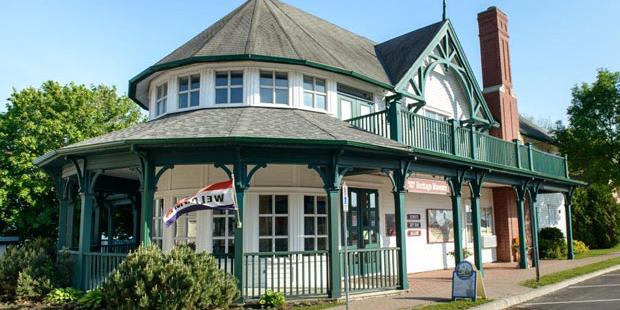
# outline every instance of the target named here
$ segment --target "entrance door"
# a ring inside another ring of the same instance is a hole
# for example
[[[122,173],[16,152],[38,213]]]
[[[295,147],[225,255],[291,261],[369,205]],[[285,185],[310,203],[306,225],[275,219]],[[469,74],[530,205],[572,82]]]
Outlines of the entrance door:
[[[377,190],[349,188],[349,198],[350,204],[347,218],[348,238],[347,246],[350,252],[349,261],[350,275],[355,276],[373,273],[379,270],[378,258],[373,252],[365,251],[380,248],[379,223],[379,215],[378,194]]]

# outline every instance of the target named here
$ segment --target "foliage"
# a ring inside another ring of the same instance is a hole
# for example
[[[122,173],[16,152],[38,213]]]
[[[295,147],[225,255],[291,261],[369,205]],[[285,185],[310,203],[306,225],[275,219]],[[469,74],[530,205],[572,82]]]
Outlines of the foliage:
[[[590,249],[588,252],[580,254],[576,254],[576,259],[581,259],[589,257],[593,257],[598,256],[611,254],[618,253],[620,252],[620,244],[614,247],[606,249]]]
[[[444,302],[434,303],[412,308],[418,310],[461,310],[473,308],[489,302],[493,300],[487,299],[477,299],[475,302],[467,300],[460,300],[448,302]]]
[[[577,255],[578,254],[584,254],[589,252],[590,250],[588,246],[583,242],[578,240],[573,240],[573,253]]]
[[[175,247],[171,252],[166,254],[153,245],[149,247],[141,247],[136,251],[130,253],[126,260],[122,262],[106,281],[102,284],[101,289],[106,306],[113,309],[125,308],[160,309],[205,309],[226,308],[241,295],[237,287],[237,281],[233,276],[218,268],[215,258],[207,253],[196,253],[186,246]]]
[[[545,275],[541,277],[539,283],[534,279],[529,280],[519,283],[523,286],[532,288],[536,288],[547,285],[556,283],[572,278],[576,277],[593,272],[615,266],[620,264],[620,257],[617,257],[607,260],[562,271],[550,274]]]
[[[83,292],[79,290],[69,287],[65,288],[57,288],[51,291],[45,298],[45,303],[55,305],[61,305],[69,303],[74,303],[78,301],[83,294]]]
[[[538,232],[539,244],[539,251],[541,259],[558,259],[566,257],[567,251],[567,246],[566,241],[563,234],[561,230],[555,227],[547,227],[542,229]]]
[[[21,300],[25,300],[40,301],[51,291],[55,288],[68,286],[70,281],[70,261],[62,254],[56,255],[55,242],[50,239],[36,239],[19,246],[10,246],[2,257],[0,257],[0,299],[10,301],[16,297]]]
[[[585,188],[576,189],[573,199],[572,214],[573,212],[573,234],[575,239],[582,240],[591,248],[597,249],[614,247],[620,240],[620,205],[616,202],[611,193],[611,189],[609,185],[592,184]]]
[[[473,255],[467,248],[463,248],[462,252],[463,254],[463,259],[465,259]],[[446,256],[453,257],[454,259],[455,253],[454,251],[450,251],[446,253]]]
[[[100,288],[93,290],[89,291],[81,297],[78,301],[81,307],[85,309],[100,309],[104,308],[105,303],[104,302],[104,296]]]
[[[141,115],[138,107],[126,97],[118,96],[114,87],[77,85],[73,83],[63,86],[56,82],[47,81],[39,88],[26,88],[20,91],[14,90],[6,104],[6,112],[0,115],[0,235],[17,235],[24,239],[35,236],[45,236],[54,231],[57,220],[57,211],[52,179],[32,163],[34,159],[52,150],[112,131],[127,127],[141,120]]]
[[[279,308],[284,306],[286,301],[284,293],[278,291],[266,290],[266,292],[260,296],[259,300],[259,304],[263,307],[267,307],[268,309],[275,308]]]

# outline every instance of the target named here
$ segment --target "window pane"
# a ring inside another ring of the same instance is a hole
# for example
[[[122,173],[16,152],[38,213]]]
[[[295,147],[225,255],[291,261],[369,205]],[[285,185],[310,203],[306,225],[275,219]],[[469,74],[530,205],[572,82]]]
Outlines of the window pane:
[[[197,225],[197,220],[196,213],[191,213],[189,214],[188,215],[188,237],[192,238],[196,237],[197,232],[197,228],[196,223]]]
[[[192,76],[191,77],[191,89],[199,89],[200,85],[200,76],[198,75],[194,75]]]
[[[312,93],[304,92],[304,105],[307,107],[313,107],[314,103],[314,96]]]
[[[178,103],[179,108],[184,108],[188,107],[188,94],[187,93],[179,95],[179,105]]]
[[[288,218],[286,217],[275,217],[275,235],[278,236],[287,236],[288,234]]]
[[[270,195],[260,195],[259,198],[259,213],[262,214],[272,214],[272,196]]]
[[[272,250],[272,240],[270,239],[263,239],[259,240],[259,251],[262,252],[271,252]]]
[[[213,253],[216,254],[224,254],[226,249],[225,248],[225,240],[221,240],[221,239],[219,240],[213,240]]]
[[[314,238],[305,238],[304,241],[304,251],[313,251],[315,250],[314,245]]]
[[[278,195],[280,196],[275,196],[275,213],[278,214],[288,214],[288,196]]]
[[[315,82],[315,91],[322,93],[326,93],[325,82],[325,80],[321,79],[316,79]]]
[[[216,75],[216,86],[227,86],[228,84],[228,73],[226,72],[217,72]]]
[[[317,250],[327,250],[327,238],[317,238]]]
[[[314,78],[305,76],[303,77],[304,89],[307,90],[313,91],[314,89],[313,79]]]
[[[199,104],[199,91],[193,91],[195,92],[191,92],[190,99],[190,106],[198,106]]]
[[[213,218],[213,236],[216,237],[222,237],[226,235],[225,223],[226,219],[227,218],[221,217],[217,218]]]
[[[233,103],[242,103],[243,101],[243,88],[231,88],[230,92],[231,94],[230,102]]]
[[[263,103],[273,103],[273,89],[269,88],[261,88],[260,91],[260,102]]]
[[[321,109],[326,109],[326,96],[324,95],[316,95],[316,106],[314,107]]]
[[[317,235],[326,235],[327,233],[327,218],[325,217],[317,217]]]
[[[216,104],[223,104],[228,103],[228,89],[226,88],[222,88],[224,89],[216,89]]]
[[[304,235],[313,235],[315,234],[315,230],[314,217],[305,217],[304,220]]]
[[[236,221],[234,216],[229,216],[228,219],[228,236],[230,237],[234,236],[234,230],[236,226]]]
[[[275,239],[275,251],[279,252],[282,251],[288,251],[288,239],[282,238],[284,239]]]
[[[163,95],[164,97],[167,96],[167,91],[168,87],[167,83],[166,83],[162,85],[163,91]]]
[[[260,76],[260,85],[263,86],[273,86],[273,76],[272,72],[267,72],[261,71]]]
[[[179,91],[187,91],[188,89],[188,85],[189,81],[188,77],[183,77],[179,78]]]
[[[276,72],[275,77],[276,78],[275,83],[276,87],[288,87],[288,73]]]
[[[229,239],[228,244],[228,253],[230,254],[234,254],[235,250],[234,252],[234,239]]]
[[[341,109],[341,118],[345,120],[348,119],[350,119],[352,116],[352,102],[346,100],[342,100],[340,101]]]
[[[325,196],[318,196],[317,199],[317,214],[326,214],[326,200]]]
[[[156,91],[157,95],[156,94],[156,99],[160,99],[163,95],[163,88],[162,86],[158,86]]]
[[[304,196],[304,213],[307,214],[314,214],[314,196]]]
[[[270,217],[260,217],[259,220],[259,235],[262,236],[272,236],[272,218]]]
[[[276,103],[279,104],[288,104],[288,89],[276,89]]]
[[[231,72],[231,85],[243,85],[243,73],[241,72]]]

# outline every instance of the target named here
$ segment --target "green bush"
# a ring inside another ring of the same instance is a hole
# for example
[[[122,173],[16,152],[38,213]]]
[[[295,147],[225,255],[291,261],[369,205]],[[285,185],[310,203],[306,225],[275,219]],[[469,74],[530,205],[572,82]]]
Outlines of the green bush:
[[[573,196],[573,234],[574,238],[582,241],[591,248],[596,249],[602,249],[611,248],[618,244],[620,240],[620,204],[617,203],[612,195],[612,188],[606,184],[591,184],[586,188],[578,188]]]
[[[57,255],[54,240],[38,238],[18,246],[10,246],[2,257],[0,257],[0,300],[11,301],[15,299],[35,301],[41,301],[51,291],[55,288],[70,286],[70,263],[65,253]]]
[[[237,280],[231,275],[219,269],[214,257],[206,253],[196,253],[187,246],[176,247],[169,254],[164,254],[156,246],[141,247],[137,251],[130,253],[126,260],[122,262],[106,281],[102,284],[101,289],[106,307],[114,309],[138,308],[147,309],[205,309],[226,308],[241,295],[237,287]]]
[[[67,288],[57,288],[51,291],[44,299],[45,303],[55,305],[60,305],[77,302],[84,292],[69,287]]]
[[[100,289],[95,289],[88,292],[81,297],[78,301],[82,309],[101,309],[105,307],[104,300],[104,295]]]
[[[567,251],[567,247],[565,239],[563,234],[559,228],[553,227],[547,227],[540,230],[538,234],[539,244],[539,251],[541,259],[558,259],[566,257]]]
[[[277,291],[267,290],[265,293],[260,296],[259,303],[262,307],[266,307],[270,309],[273,308],[279,308],[284,306],[285,304],[285,297],[283,293]]]
[[[589,247],[583,242],[578,240],[573,240],[573,250],[574,254],[582,254],[586,253],[590,251]]]

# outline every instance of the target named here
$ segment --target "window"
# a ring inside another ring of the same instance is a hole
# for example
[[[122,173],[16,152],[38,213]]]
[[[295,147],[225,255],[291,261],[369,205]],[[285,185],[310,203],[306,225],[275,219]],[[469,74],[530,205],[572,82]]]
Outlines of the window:
[[[234,239],[235,217],[235,212],[226,210],[213,210],[213,231],[212,235],[213,243],[213,254],[234,254]]]
[[[151,232],[151,241],[161,249],[163,245],[163,220],[165,209],[164,203],[164,199],[157,199],[155,202],[153,216],[153,221],[152,226],[153,228]]]
[[[216,84],[215,88],[216,94],[216,104],[243,103],[243,71],[232,71],[230,72],[216,72]]]
[[[259,195],[259,252],[288,251],[288,196],[284,195]]]
[[[438,113],[433,111],[427,110],[425,110],[425,116],[432,119],[442,121],[448,121],[449,117],[443,114]]]
[[[481,209],[481,234],[484,235],[493,235],[493,212],[492,207],[484,207],[482,208]]]
[[[155,105],[156,111],[156,116],[162,115],[162,114],[166,113],[167,107],[167,101],[168,83],[164,83],[161,85],[157,86],[156,91],[156,98]]]
[[[180,216],[176,221],[174,225],[174,229],[173,240],[174,245],[187,245],[191,247],[195,250],[196,237],[197,227],[197,212],[192,212]],[[175,205],[177,200],[175,199]]]
[[[181,109],[189,107],[194,107],[199,105],[200,90],[200,75],[194,75],[179,77],[178,82],[179,86],[178,91],[178,108]]]
[[[324,79],[314,78],[315,77],[303,76],[304,94],[304,105],[307,107],[326,110],[327,108],[326,97],[327,99],[326,87],[326,83]]]
[[[327,250],[327,224],[326,201],[325,196],[304,196],[304,251]]]
[[[260,103],[267,103],[284,104],[288,105],[289,101],[288,82],[288,74],[284,72],[278,72],[260,71]]]

